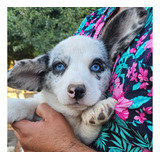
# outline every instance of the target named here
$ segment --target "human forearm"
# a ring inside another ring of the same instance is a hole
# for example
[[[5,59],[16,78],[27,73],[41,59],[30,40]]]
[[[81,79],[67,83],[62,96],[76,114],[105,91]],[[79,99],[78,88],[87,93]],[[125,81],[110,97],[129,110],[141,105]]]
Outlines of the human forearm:
[[[65,150],[61,150],[63,153],[63,151],[66,152],[94,152],[96,151],[90,148],[84,144],[77,140],[74,142],[72,142],[69,146],[71,147],[67,147]]]

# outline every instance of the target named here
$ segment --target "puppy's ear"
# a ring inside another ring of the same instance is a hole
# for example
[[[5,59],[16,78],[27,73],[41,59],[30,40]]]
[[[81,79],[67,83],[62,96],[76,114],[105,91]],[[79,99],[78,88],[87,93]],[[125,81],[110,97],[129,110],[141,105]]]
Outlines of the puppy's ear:
[[[8,71],[7,80],[8,78],[8,86],[13,88],[25,90],[34,91],[41,91],[42,87],[43,89],[42,82],[42,81],[47,70],[48,59],[48,55],[44,55],[37,57],[38,58],[22,60],[18,61],[12,69]]]
[[[134,38],[137,36],[144,26],[147,18],[147,11],[142,7],[133,7],[135,8],[130,8],[121,12],[114,17],[105,27],[103,31],[101,39],[105,43],[109,56],[110,60],[113,62],[117,56],[120,52],[127,48]]]

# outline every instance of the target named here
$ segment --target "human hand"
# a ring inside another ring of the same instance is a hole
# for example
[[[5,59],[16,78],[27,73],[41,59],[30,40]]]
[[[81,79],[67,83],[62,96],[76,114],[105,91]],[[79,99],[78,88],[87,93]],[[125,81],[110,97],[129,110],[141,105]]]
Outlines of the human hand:
[[[69,143],[70,139],[71,141],[76,139],[73,132],[70,126],[63,116],[51,108],[46,104],[40,104],[37,108],[36,112],[38,116],[42,117],[43,120],[35,122],[31,122],[27,120],[23,120],[18,122],[16,122],[12,125],[15,131],[15,134],[19,140],[21,145],[25,152],[26,151],[59,151],[65,149],[65,147],[71,145],[67,143]]]
[[[36,114],[42,118],[42,120],[41,121],[33,122],[27,120],[23,120],[18,122],[13,123],[13,127],[15,131],[15,134],[19,141],[24,151],[43,152],[54,152],[59,151],[57,152],[64,151],[68,152],[77,151],[88,151],[86,152],[93,151],[88,147],[86,146],[76,139],[76,138],[71,127],[68,122],[61,114],[57,112],[46,104],[44,103],[42,104],[41,104],[37,107]]]

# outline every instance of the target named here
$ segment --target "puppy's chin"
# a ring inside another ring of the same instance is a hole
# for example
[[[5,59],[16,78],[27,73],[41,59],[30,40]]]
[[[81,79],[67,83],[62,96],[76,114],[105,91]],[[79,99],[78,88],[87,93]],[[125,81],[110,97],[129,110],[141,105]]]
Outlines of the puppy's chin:
[[[72,108],[78,110],[84,110],[90,106],[88,106],[84,105],[76,103],[74,104],[65,105],[68,106],[70,108]]]
[[[78,110],[85,110],[87,108],[92,106],[98,102],[98,100],[96,101],[92,101],[92,103],[90,102],[91,103],[86,103],[82,100],[79,101],[71,102],[67,104],[63,104],[70,108],[72,108]]]

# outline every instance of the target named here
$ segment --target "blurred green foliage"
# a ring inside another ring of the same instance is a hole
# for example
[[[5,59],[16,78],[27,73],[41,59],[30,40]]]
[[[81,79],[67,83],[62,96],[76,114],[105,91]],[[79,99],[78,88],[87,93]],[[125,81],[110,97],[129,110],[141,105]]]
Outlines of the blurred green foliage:
[[[72,35],[78,28],[84,18],[89,14],[98,9],[97,7],[41,7],[9,7],[8,10],[8,68],[11,61],[18,60],[26,58],[33,58],[41,54],[46,53],[56,45],[60,41]]]

